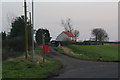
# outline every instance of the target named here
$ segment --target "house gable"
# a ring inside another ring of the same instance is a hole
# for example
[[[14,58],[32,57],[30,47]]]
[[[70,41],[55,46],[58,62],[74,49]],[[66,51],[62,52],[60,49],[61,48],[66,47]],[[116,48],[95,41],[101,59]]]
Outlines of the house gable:
[[[76,38],[72,33],[68,32],[62,32],[61,34],[57,36],[56,41],[76,41]]]

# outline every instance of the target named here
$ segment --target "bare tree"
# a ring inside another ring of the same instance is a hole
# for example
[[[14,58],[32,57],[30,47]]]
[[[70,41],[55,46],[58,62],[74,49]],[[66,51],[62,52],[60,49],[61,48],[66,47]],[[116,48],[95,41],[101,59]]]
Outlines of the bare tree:
[[[76,41],[79,35],[79,31],[78,30],[74,30],[71,23],[73,21],[69,18],[67,19],[65,20],[67,21],[62,20],[61,23],[64,28],[66,32],[69,32],[75,35],[76,39]]]
[[[9,14],[7,14],[7,18],[8,26],[11,27],[11,23],[15,20],[15,14],[9,12]]]
[[[69,32],[71,32],[71,34],[73,30],[71,22],[72,22],[70,18],[69,17],[66,21],[66,23],[68,27]]]
[[[71,22],[72,22],[70,18],[69,17],[66,21],[62,20],[61,23],[62,25],[65,29],[65,31],[70,32],[72,33],[73,29]]]
[[[78,30],[74,30],[73,33],[77,39],[79,36],[79,31]]]
[[[66,24],[64,20],[62,20],[61,23],[65,30],[66,31],[68,31]]]
[[[105,41],[109,39],[108,35],[104,29],[100,28],[96,28],[92,30],[92,35],[95,36],[95,40],[97,43],[97,41],[101,42]]]

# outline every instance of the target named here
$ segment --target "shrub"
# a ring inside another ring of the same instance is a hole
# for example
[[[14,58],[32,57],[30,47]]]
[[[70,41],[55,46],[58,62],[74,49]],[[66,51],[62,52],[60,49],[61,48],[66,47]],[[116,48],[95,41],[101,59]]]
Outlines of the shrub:
[[[6,48],[9,50],[13,49],[11,50],[13,50],[22,52],[26,50],[25,49],[24,45],[25,47],[25,42],[23,38],[21,37],[17,37],[4,41],[3,42],[3,46],[2,44],[3,48],[7,49]]]
[[[63,46],[66,46],[74,43],[67,41],[62,41],[59,43]]]

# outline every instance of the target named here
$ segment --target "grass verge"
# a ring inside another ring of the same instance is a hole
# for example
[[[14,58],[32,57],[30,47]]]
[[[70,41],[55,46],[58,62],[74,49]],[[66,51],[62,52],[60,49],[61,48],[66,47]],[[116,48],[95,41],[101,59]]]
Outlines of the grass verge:
[[[72,57],[79,59],[86,60],[101,61],[120,61],[118,57],[118,45],[69,45],[65,47],[53,48],[55,49],[59,52]]]
[[[47,78],[54,75],[55,74],[61,69],[61,63],[58,61],[54,59],[47,57],[46,58],[44,63],[43,64],[41,57],[42,59],[41,55],[41,51],[37,49],[35,52],[37,55],[35,56],[36,58],[37,59],[33,62],[28,59],[27,60],[23,57],[25,56],[21,56],[14,58],[9,59],[3,62],[2,69],[2,78],[5,80],[7,79],[5,78]],[[30,51],[29,53],[31,53]]]

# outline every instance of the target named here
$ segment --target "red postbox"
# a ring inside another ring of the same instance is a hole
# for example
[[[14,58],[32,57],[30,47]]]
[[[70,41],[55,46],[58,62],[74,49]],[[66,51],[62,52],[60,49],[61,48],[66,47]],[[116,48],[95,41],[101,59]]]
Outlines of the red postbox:
[[[44,53],[47,54],[49,53],[49,45],[44,45]]]

